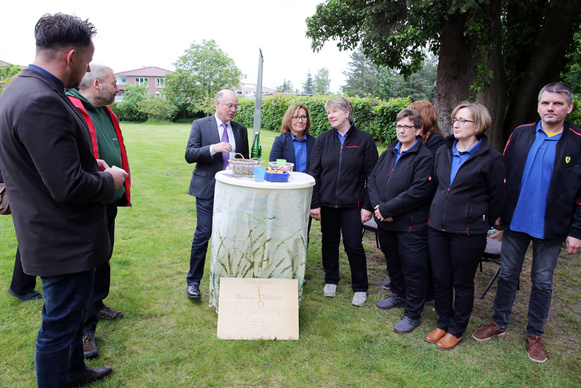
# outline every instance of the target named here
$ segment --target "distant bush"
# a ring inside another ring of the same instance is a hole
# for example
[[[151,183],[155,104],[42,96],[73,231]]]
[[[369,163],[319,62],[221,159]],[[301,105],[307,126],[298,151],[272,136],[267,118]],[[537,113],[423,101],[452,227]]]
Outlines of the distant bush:
[[[578,95],[575,95],[574,100],[574,107],[571,113],[567,117],[567,121],[568,121],[577,126],[581,126],[581,102]]]
[[[410,103],[409,98],[401,98],[384,101],[374,97],[350,97],[354,110],[354,122],[357,127],[370,133],[377,143],[388,144],[396,140],[394,126],[396,115]],[[278,132],[281,126],[282,119],[289,106],[296,103],[302,103],[308,107],[311,118],[311,135],[317,136],[324,131],[331,128],[324,107],[325,102],[337,95],[327,95],[301,96],[282,94],[271,96],[266,96],[262,98],[261,128]],[[239,100],[240,108],[236,115],[235,120],[249,128],[253,127],[254,119],[255,99],[242,97]]]

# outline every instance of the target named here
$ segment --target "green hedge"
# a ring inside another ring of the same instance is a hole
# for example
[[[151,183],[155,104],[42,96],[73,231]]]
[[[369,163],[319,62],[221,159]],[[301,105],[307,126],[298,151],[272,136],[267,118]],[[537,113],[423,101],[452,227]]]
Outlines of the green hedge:
[[[389,144],[396,140],[394,128],[395,119],[398,113],[410,103],[409,98],[397,99],[392,99],[384,101],[377,98],[367,97],[362,98],[354,97],[350,99],[354,108],[354,122],[357,127],[372,134],[375,141],[384,144]],[[331,128],[324,107],[325,102],[335,96],[331,95],[323,96],[318,95],[312,96],[278,95],[264,97],[262,101],[261,128],[269,130],[279,132],[283,116],[290,105],[297,103],[302,103],[308,107],[311,117],[311,134],[317,136],[324,131]],[[254,99],[241,97],[239,101],[240,109],[237,114],[235,120],[249,128],[253,128],[255,103]]]

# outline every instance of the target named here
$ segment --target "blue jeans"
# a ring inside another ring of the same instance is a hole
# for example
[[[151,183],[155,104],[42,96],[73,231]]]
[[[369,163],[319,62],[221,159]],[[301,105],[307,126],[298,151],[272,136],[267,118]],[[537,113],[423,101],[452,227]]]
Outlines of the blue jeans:
[[[205,262],[209,240],[212,232],[212,223],[214,198],[204,199],[197,197],[196,200],[197,224],[191,248],[190,265],[190,269],[187,276],[187,285],[199,285],[203,276]]]
[[[500,271],[497,284],[497,291],[494,303],[494,314],[493,319],[500,328],[506,328],[508,324],[526,251],[532,240],[533,246],[533,257],[531,273],[532,286],[529,303],[527,335],[535,335],[542,336],[544,332],[543,328],[549,313],[552,296],[552,284],[554,272],[561,249],[561,244],[546,246],[544,240],[533,238],[527,234],[509,230],[505,230],[502,242]]]
[[[42,324],[37,337],[35,356],[37,383],[39,388],[68,387],[68,379],[81,374],[85,367],[83,352],[82,338],[86,304],[87,304],[91,296],[94,274],[94,270],[60,276],[42,277],[45,303],[42,309]]]

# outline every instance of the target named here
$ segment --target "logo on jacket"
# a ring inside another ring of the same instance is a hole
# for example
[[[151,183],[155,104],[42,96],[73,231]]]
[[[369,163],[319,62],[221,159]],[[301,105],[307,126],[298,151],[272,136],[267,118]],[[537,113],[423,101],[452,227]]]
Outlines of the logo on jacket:
[[[565,162],[568,164],[569,162],[570,164],[571,158],[570,156],[566,156],[565,158]]]

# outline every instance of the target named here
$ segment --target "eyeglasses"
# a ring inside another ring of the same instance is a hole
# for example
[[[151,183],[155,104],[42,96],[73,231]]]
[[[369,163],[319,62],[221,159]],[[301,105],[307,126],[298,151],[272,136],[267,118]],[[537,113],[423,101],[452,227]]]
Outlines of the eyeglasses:
[[[227,109],[231,110],[230,109],[238,110],[240,107],[240,105],[230,103],[228,104],[224,104],[227,108]]]
[[[403,130],[408,131],[414,128],[415,128],[415,126],[403,125],[396,125],[396,130]]]
[[[301,116],[291,116],[292,120],[297,121],[303,121],[307,120],[307,116],[303,115]]]
[[[474,123],[476,121],[471,120],[467,120],[463,118],[458,118],[460,119],[454,118],[453,119],[452,117],[451,122],[452,125],[456,123],[457,122],[461,124],[462,125],[466,122],[470,122]]]

